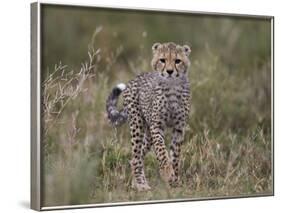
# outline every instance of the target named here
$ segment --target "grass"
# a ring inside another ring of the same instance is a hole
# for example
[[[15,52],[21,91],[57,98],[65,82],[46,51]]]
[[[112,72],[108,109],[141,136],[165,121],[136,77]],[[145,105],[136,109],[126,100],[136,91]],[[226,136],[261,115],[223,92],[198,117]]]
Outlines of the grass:
[[[207,52],[204,60],[193,62],[190,77],[192,84],[192,93],[193,99],[191,117],[181,155],[181,187],[169,189],[162,181],[158,171],[158,165],[154,153],[149,153],[145,160],[145,168],[147,177],[152,188],[149,192],[137,192],[131,189],[131,175],[129,163],[131,152],[129,133],[127,124],[119,128],[114,128],[108,123],[105,113],[105,100],[112,86],[108,85],[109,80],[107,74],[98,72],[98,63],[93,56],[98,57],[100,51],[92,51],[89,60],[84,63],[78,75],[68,70],[66,66],[61,64],[55,67],[57,73],[46,78],[43,90],[44,94],[44,117],[44,171],[43,182],[44,206],[80,204],[132,201],[154,200],[224,196],[246,196],[272,193],[270,106],[270,77],[265,74],[245,77],[244,81],[238,84],[237,74],[228,73],[220,59]],[[269,69],[269,64],[265,63],[260,69],[261,74]],[[126,75],[121,78],[129,79],[132,74]]]
[[[47,206],[117,202],[229,196],[243,196],[272,194],[273,190],[272,186],[271,99],[270,21],[223,17],[174,15],[142,13],[144,14],[124,13],[119,11],[93,10],[85,8],[44,6],[42,27],[43,33],[43,80],[42,84],[43,136],[42,144],[43,154],[43,206]],[[145,159],[145,172],[152,190],[147,192],[136,192],[131,187],[131,172],[129,162],[131,158],[131,149],[128,124],[113,129],[106,118],[105,101],[110,91],[117,83],[129,81],[139,73],[150,70],[151,46],[155,41],[172,41],[183,44],[187,38],[190,42],[192,50],[191,56],[191,68],[189,74],[192,96],[191,116],[181,154],[181,186],[176,188],[168,188],[160,178],[157,161],[154,153],[148,153]],[[173,31],[164,26],[173,20]],[[138,23],[139,29],[131,30],[134,23]],[[63,61],[54,66],[54,61]],[[92,35],[92,27],[97,28]]]

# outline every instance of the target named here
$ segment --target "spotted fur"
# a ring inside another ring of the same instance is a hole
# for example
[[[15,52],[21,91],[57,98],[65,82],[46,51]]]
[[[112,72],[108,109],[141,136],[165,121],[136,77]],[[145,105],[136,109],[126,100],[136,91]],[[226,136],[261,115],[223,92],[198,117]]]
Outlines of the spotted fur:
[[[179,161],[181,145],[184,139],[185,128],[189,115],[191,99],[189,81],[187,72],[190,65],[189,56],[191,51],[188,45],[181,46],[171,42],[162,44],[157,43],[152,46],[153,55],[151,63],[154,71],[138,75],[135,79],[130,81],[123,89],[124,106],[122,110],[118,111],[117,106],[117,100],[122,91],[120,85],[113,89],[107,100],[107,111],[109,119],[114,125],[119,125],[128,119],[130,129],[132,149],[132,157],[131,164],[133,179],[133,187],[140,191],[150,189],[144,173],[144,158],[146,154],[152,146],[158,160],[160,169],[160,173],[163,179],[172,186],[178,185],[179,177]],[[164,139],[164,133],[167,128],[172,128],[172,140],[170,146],[170,154],[167,150]]]

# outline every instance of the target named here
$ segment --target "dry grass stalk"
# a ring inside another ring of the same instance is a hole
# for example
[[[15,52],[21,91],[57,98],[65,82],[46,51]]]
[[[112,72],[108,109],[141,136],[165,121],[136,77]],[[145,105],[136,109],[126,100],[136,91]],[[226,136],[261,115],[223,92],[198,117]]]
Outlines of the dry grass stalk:
[[[42,84],[43,88],[42,94],[43,102],[43,107],[42,107],[44,118],[44,135],[47,135],[48,129],[56,123],[59,117],[62,113],[68,103],[76,98],[83,92],[88,91],[83,86],[87,80],[91,79],[95,76],[96,72],[96,66],[95,62],[99,59],[100,49],[95,49],[93,39],[92,42],[89,46],[88,55],[88,60],[81,64],[79,72],[72,71],[67,70],[67,65],[63,65],[61,61],[55,65],[53,73],[46,77]],[[97,34],[96,30],[93,36],[94,38]]]

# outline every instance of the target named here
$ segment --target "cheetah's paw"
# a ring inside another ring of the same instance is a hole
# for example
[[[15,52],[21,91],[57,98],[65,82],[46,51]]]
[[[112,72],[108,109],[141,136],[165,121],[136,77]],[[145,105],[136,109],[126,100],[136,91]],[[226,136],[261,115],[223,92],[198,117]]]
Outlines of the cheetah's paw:
[[[165,182],[170,184],[171,186],[171,183],[175,182],[176,177],[174,171],[173,167],[171,163],[168,163],[164,165],[160,170],[161,177],[163,178]]]
[[[132,188],[136,189],[138,191],[147,191],[151,190],[151,187],[146,183],[138,183],[135,181],[133,181],[132,184]]]

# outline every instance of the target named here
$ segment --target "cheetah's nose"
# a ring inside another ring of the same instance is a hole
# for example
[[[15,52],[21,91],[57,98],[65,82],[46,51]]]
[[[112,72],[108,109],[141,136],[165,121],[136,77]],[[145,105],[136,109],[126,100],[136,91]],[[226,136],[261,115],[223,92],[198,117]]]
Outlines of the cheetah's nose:
[[[170,76],[173,72],[173,70],[167,70],[167,72]]]

